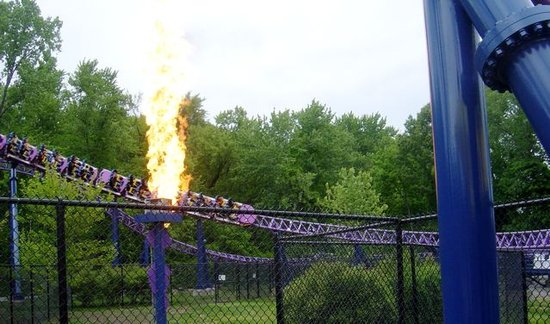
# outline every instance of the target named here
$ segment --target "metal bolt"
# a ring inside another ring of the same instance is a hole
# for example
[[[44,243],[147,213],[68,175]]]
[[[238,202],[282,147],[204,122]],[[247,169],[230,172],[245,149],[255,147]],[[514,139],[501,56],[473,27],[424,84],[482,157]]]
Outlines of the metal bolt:
[[[533,31],[537,34],[538,34],[542,33],[543,29],[544,28],[542,24],[538,23],[536,23],[533,27]]]
[[[486,79],[493,79],[495,76],[494,70],[493,72],[492,70],[487,68],[483,70],[483,77]]]
[[[517,42],[511,37],[508,38],[504,41],[506,42],[504,42],[507,47],[512,48],[516,46],[517,44]]]
[[[524,29],[520,29],[522,30],[519,30],[518,34],[520,38],[524,40],[528,38],[529,38],[529,33]]]
[[[504,51],[501,49],[503,48],[497,47],[494,52],[496,58],[500,58],[504,55]]]

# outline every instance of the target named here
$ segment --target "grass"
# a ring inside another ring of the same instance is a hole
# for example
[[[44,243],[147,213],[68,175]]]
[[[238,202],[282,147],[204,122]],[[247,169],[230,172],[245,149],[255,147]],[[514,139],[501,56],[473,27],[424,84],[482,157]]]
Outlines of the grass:
[[[168,314],[168,321],[171,323],[275,323],[275,302],[271,299],[264,298],[258,299],[229,302],[216,304],[212,303],[201,305],[200,307],[173,306],[169,307]],[[154,308],[147,306],[139,307],[114,308],[74,310],[69,313],[71,323],[87,323],[91,322],[102,323],[151,323],[154,319]]]
[[[528,323],[547,323],[550,319],[550,303],[545,295],[540,297],[537,297],[528,301]]]

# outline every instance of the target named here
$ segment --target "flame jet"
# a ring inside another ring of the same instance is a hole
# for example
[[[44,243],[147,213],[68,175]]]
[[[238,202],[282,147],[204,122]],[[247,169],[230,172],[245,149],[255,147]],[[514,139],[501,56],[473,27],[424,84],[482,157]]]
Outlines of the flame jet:
[[[156,1],[159,5],[158,16],[154,25],[154,31],[149,65],[151,69],[149,78],[153,87],[147,95],[143,112],[146,117],[146,122],[149,127],[147,138],[149,146],[147,156],[148,161],[147,166],[150,176],[148,184],[155,197],[171,199],[174,204],[179,192],[188,190],[189,179],[183,175],[185,168],[185,130],[187,123],[179,110],[185,105],[183,100],[185,55],[188,46],[182,37],[173,32],[174,28],[168,26],[169,19],[162,17],[169,17],[170,10],[166,1]]]

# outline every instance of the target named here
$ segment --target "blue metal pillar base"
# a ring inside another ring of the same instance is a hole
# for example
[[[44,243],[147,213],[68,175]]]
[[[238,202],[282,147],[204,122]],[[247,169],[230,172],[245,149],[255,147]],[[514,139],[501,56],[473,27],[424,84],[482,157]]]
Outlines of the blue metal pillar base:
[[[11,299],[15,301],[20,301],[24,299],[21,289],[20,268],[19,239],[19,233],[17,216],[18,214],[18,207],[16,203],[9,203],[9,224],[10,230],[9,237],[10,259],[10,265],[13,270],[13,279],[10,284],[11,290]],[[9,182],[10,192],[9,191],[10,198],[17,198],[17,163],[13,162],[11,166]]]
[[[209,270],[208,261],[206,253],[206,241],[204,233],[204,229],[202,220],[197,220],[196,236],[197,240],[197,280],[196,289],[205,289],[213,287],[209,281],[209,276],[208,272]]]
[[[155,320],[157,324],[163,324],[167,323],[168,292],[169,284],[170,270],[165,259],[165,250],[171,243],[171,239],[165,226],[165,223],[178,222],[182,222],[182,216],[177,214],[167,213],[154,213],[152,212],[136,216],[135,220],[140,223],[150,223],[152,226],[146,237],[153,250],[153,262],[148,271],[149,282],[152,294],[153,302],[155,309]]]
[[[354,252],[352,260],[352,265],[356,266],[361,265],[365,265],[365,257],[364,252],[361,246],[362,245],[356,244],[354,246]]]
[[[111,216],[111,229],[112,233],[111,240],[112,238],[112,243],[115,249],[115,256],[112,262],[112,267],[120,266],[121,262],[122,256],[120,241],[120,237],[118,224],[118,220],[115,216]]]
[[[424,0],[430,69],[431,101],[437,186],[438,218],[440,238],[440,253],[444,317],[445,323],[499,323],[499,309],[496,244],[486,114],[482,88],[474,66],[475,39],[473,27],[458,0]],[[492,1],[497,5],[515,1]]]

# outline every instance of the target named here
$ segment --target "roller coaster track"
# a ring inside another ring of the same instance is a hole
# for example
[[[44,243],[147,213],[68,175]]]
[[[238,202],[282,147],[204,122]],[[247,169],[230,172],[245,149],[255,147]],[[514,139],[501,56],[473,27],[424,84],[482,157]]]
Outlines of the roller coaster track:
[[[94,185],[102,185],[105,191],[116,196],[120,196],[134,201],[145,202],[150,195],[144,181],[131,176],[127,177],[117,174],[115,170],[111,171],[94,167],[75,157],[66,158],[52,151],[47,150],[43,145],[40,150],[12,134],[5,136],[0,134],[0,168],[8,169],[12,167],[13,162],[17,163],[18,172],[25,174],[31,174],[45,169],[47,164],[51,166],[62,176],[72,179],[81,179]],[[365,244],[392,245],[396,243],[396,232],[392,230],[365,228],[367,229],[355,229],[346,226],[305,221],[264,215],[251,213],[252,207],[248,205],[231,201],[219,196],[215,198],[189,191],[181,195],[179,203],[183,206],[214,207],[224,208],[235,210],[235,213],[224,216],[214,214],[186,213],[195,218],[205,219],[238,226],[251,226],[277,232],[308,236],[324,236],[340,240],[350,241]],[[533,231],[498,233],[496,238],[497,248],[517,250],[539,248],[550,248],[550,229]],[[431,232],[403,231],[403,243],[409,245],[432,246],[439,246],[439,233]],[[175,240],[173,247],[182,252],[191,254],[196,253],[196,247]],[[218,258],[225,256],[232,261],[247,262],[247,257],[231,255],[213,251],[209,251],[211,256]],[[130,222],[131,216],[125,217],[117,214],[126,226],[138,226]],[[256,258],[251,258],[252,262],[257,262]]]
[[[226,261],[230,261],[242,263],[268,263],[272,261],[270,258],[250,257],[222,252],[206,249],[206,253],[214,260]],[[135,219],[119,209],[112,208],[107,210],[107,214],[117,220],[122,224],[134,232],[141,235],[145,236],[147,232],[145,225],[136,221]],[[197,249],[195,246],[173,239],[171,240],[170,248],[185,254],[192,255],[197,255]]]

